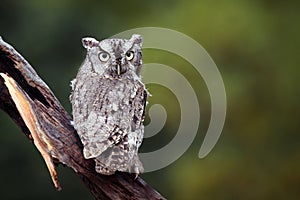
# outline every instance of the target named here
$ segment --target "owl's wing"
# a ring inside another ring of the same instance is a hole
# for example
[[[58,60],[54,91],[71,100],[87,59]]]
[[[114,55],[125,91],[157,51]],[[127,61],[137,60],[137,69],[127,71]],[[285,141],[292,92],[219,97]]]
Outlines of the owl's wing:
[[[134,113],[133,118],[131,122],[131,130],[133,131],[141,129],[140,134],[137,135],[137,146],[139,147],[141,144],[143,139],[144,133],[143,121],[144,121],[146,110],[147,98],[149,94],[143,84],[137,91],[136,96],[133,102],[134,108]]]
[[[73,114],[74,126],[82,142],[84,147],[84,151],[83,151],[85,158],[89,158],[96,157],[102,153],[106,148],[113,144],[108,139],[111,131],[109,127],[105,125],[107,114],[101,112],[101,107],[103,104],[103,98],[101,98],[104,94],[109,88],[104,84],[97,78],[89,77],[88,79],[79,81],[75,80],[72,83],[73,90],[71,94],[70,98],[72,105]]]

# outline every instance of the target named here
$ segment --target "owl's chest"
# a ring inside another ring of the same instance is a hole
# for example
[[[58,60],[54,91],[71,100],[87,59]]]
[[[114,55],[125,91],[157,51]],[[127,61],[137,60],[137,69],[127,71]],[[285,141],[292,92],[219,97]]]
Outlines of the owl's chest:
[[[92,133],[100,132],[109,133],[117,127],[119,129],[125,132],[139,129],[142,125],[145,100],[145,90],[144,86],[140,81],[128,80],[116,80],[96,78],[92,77],[81,82],[77,82],[72,98],[74,102],[73,111],[74,121],[78,130],[82,128],[83,132],[87,130]]]
[[[130,114],[133,107],[133,103],[139,95],[139,91],[142,89],[140,84],[138,82],[126,80],[120,81],[122,80],[110,80],[104,79],[99,82],[99,89],[95,92],[98,94],[90,94],[96,97],[93,99],[93,110],[97,110],[102,113],[110,113],[111,115],[115,115]]]
[[[131,126],[131,123],[135,114],[135,102],[139,95],[139,91],[141,90],[141,86],[137,83],[129,81],[118,81],[104,80],[102,83],[104,87],[98,94],[93,103],[93,108],[92,110],[96,111],[99,115],[102,122],[101,123],[105,126],[114,126],[118,125],[118,127],[123,129],[123,130],[127,129],[129,130]]]

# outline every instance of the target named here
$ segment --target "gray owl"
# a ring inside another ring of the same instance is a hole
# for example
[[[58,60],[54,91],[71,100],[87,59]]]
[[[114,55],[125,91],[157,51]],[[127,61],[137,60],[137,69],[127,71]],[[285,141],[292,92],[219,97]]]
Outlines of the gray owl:
[[[143,123],[148,92],[141,80],[140,73],[142,65],[142,37],[139,35],[132,35],[131,39],[107,39],[102,41],[98,41],[93,38],[82,38],[83,45],[87,50],[86,58],[79,70],[77,76],[71,83],[72,91],[70,98],[72,105],[74,125],[84,146],[83,153],[86,159],[94,158],[96,165],[95,169],[99,173],[109,175],[117,171],[139,174],[143,172],[143,167],[138,156],[138,149],[142,142],[144,131]]]

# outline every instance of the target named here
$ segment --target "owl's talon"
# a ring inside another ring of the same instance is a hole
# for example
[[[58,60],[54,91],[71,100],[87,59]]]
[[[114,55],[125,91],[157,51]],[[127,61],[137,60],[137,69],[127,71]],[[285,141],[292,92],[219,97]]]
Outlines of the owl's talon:
[[[139,174],[140,173],[135,173],[135,176],[134,180],[136,180],[138,178]]]

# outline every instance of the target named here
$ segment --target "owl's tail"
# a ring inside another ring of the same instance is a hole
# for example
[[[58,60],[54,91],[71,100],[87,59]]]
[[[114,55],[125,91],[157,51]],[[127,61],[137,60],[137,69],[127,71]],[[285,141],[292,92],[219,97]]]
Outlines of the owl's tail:
[[[101,155],[96,158],[95,159],[96,164],[96,168],[95,168],[98,173],[109,175],[114,173],[115,171],[119,171],[131,173],[139,174],[143,173],[144,170],[141,162],[138,157],[137,152],[134,152],[126,151],[117,146],[113,146],[115,147],[111,147],[104,151]]]

